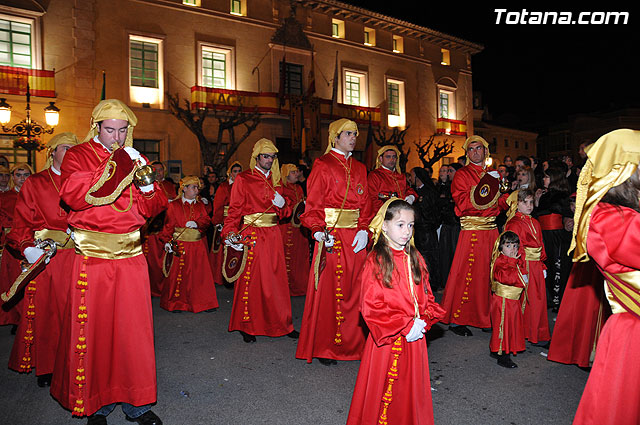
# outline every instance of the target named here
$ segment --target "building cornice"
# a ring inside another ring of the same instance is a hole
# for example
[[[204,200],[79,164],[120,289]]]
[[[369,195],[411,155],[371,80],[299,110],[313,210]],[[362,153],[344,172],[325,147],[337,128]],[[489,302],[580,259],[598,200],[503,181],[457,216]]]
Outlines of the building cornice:
[[[448,49],[453,49],[472,54],[477,54],[483,50],[484,46],[428,28],[415,24],[335,0],[299,0],[302,6],[328,14],[332,14],[337,17],[342,19],[356,21],[368,26],[373,26],[379,29],[391,31],[399,35],[416,38],[422,41],[426,41]]]

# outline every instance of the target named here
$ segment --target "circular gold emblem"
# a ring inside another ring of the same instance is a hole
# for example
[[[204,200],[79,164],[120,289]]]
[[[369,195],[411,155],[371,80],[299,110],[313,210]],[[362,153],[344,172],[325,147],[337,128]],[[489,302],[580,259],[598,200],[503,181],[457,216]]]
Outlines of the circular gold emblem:
[[[481,188],[479,192],[479,193],[481,197],[485,197],[489,195],[490,189],[489,185],[488,184],[484,184]]]

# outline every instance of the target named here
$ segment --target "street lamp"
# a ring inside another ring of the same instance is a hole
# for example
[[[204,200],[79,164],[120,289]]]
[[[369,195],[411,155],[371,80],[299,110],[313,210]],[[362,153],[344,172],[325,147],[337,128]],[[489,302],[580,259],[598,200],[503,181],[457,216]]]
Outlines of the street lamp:
[[[11,119],[11,106],[6,102],[6,98],[0,98],[0,123],[3,132],[16,134],[20,137],[14,141],[14,146],[21,147],[29,152],[27,158],[29,165],[31,165],[31,151],[36,150],[42,150],[44,145],[39,138],[42,134],[52,134],[55,126],[59,123],[59,108],[55,106],[55,102],[49,102],[50,104],[44,109],[46,125],[44,127],[32,119],[30,115],[31,110],[30,103],[30,89],[27,83],[26,99],[27,97],[26,118],[14,125],[7,127]]]

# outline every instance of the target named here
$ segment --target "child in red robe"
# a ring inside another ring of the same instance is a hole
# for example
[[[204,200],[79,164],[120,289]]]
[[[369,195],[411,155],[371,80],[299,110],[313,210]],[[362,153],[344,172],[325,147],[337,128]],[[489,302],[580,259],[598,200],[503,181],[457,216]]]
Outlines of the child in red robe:
[[[163,260],[163,266],[166,277],[162,285],[162,290],[160,306],[169,311],[184,310],[196,313],[217,308],[218,304],[211,268],[201,266],[208,263],[207,245],[204,233],[211,222],[204,205],[197,197],[200,187],[200,180],[195,176],[188,176],[180,180],[180,188],[177,199],[169,204],[164,227],[159,236],[161,241],[165,244],[166,256],[173,253],[173,259],[170,269],[166,270],[168,266],[167,259]]]
[[[367,258],[360,279],[362,289],[361,313],[370,331],[365,346],[351,404],[347,425],[359,425],[384,423],[409,425],[414,424],[434,424],[427,347],[424,337],[425,331],[444,316],[444,311],[435,301],[430,289],[428,273],[423,259],[411,243],[415,214],[410,204],[397,198],[390,198],[382,207],[369,226],[373,234],[374,248]]]
[[[551,339],[548,321],[546,288],[545,281],[547,271],[544,262],[546,258],[540,223],[530,215],[534,206],[534,193],[529,189],[523,189],[512,193],[507,201],[510,206],[505,230],[513,231],[518,235],[520,242],[519,252],[525,263],[526,273],[529,277],[524,314],[524,328],[525,338],[531,343],[548,348],[548,343]]]
[[[523,260],[518,253],[520,242],[517,234],[511,231],[504,231],[496,242],[492,258],[491,273],[491,280],[492,292],[490,313],[493,331],[490,343],[491,356],[497,358],[498,365],[508,368],[514,368],[518,366],[511,360],[510,354],[515,354],[526,349],[525,344],[522,303],[520,299],[528,278],[521,273],[525,266]]]

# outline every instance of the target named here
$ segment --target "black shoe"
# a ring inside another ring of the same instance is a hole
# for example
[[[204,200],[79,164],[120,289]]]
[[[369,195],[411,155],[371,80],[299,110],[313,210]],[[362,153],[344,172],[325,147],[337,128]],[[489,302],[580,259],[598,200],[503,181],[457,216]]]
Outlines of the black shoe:
[[[162,422],[158,416],[150,410],[140,416],[136,418],[131,418],[125,415],[127,420],[131,422],[136,422],[141,425],[162,425]]]
[[[184,312],[181,310],[171,310],[170,312],[176,314]]]
[[[290,338],[294,339],[298,339],[299,337],[299,332],[295,330],[286,335]]]
[[[50,386],[51,384],[52,374],[43,374],[45,375],[41,375],[37,376],[37,385],[42,388],[46,386]]]
[[[462,325],[460,326],[449,326],[449,330],[450,330],[457,335],[462,336],[472,336],[473,334],[466,326]]]
[[[542,341],[537,343],[531,344],[534,346],[539,347],[545,349],[549,349],[550,345],[550,341],[542,342]]]
[[[323,358],[319,358],[320,363],[326,366],[335,365],[337,364],[337,361],[333,359]]]
[[[209,309],[203,311],[207,313],[218,311],[217,310],[217,308],[213,308]]]
[[[88,419],[87,425],[108,425],[106,416],[94,414],[94,415],[89,416]]]
[[[482,332],[486,333],[490,333],[492,332],[492,328],[482,328]]]
[[[490,357],[495,358],[493,359],[498,359],[499,357],[498,353],[496,352],[490,352]]]
[[[503,354],[498,357],[497,364],[500,366],[507,368],[517,368],[518,366],[511,359],[509,354]]]
[[[256,342],[256,337],[252,335],[245,333],[247,332],[240,331],[241,334],[245,343],[249,343]]]

